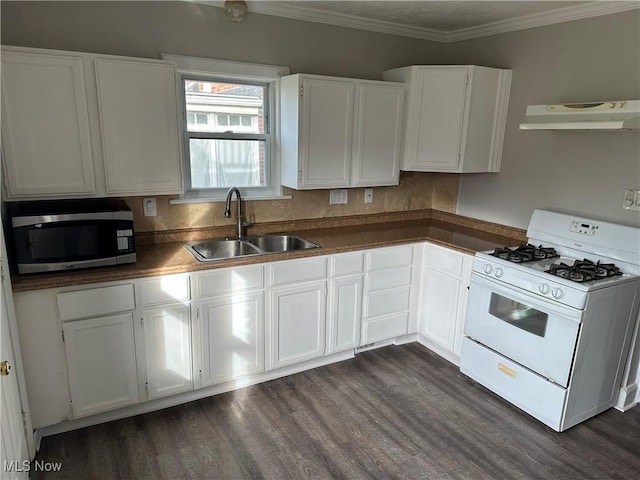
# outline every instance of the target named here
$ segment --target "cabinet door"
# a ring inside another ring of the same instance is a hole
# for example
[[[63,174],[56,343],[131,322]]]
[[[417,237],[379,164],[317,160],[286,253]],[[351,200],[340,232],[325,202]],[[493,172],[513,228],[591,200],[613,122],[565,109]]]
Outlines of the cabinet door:
[[[303,82],[301,125],[301,153],[299,184],[303,187],[323,188],[349,186],[351,179],[351,160],[352,150],[355,83],[349,80],[341,81],[330,79],[315,79],[305,78]]]
[[[143,326],[145,342],[145,349],[148,395],[152,399],[193,389],[191,359],[191,338],[190,307],[186,305],[175,305],[143,311]]]
[[[404,96],[404,87],[400,85],[388,85],[360,83],[358,87],[358,94],[355,138],[353,160],[353,176],[352,185],[358,186],[397,185],[399,181],[399,168]]]
[[[296,287],[289,287],[273,290],[271,294],[271,314],[269,328],[270,368],[277,368],[323,356],[325,347],[325,312],[326,290],[325,282]]]
[[[422,297],[423,307],[423,315],[421,333],[440,346],[450,352],[454,350],[454,345],[457,321],[459,317],[459,297],[461,293],[461,279],[428,268],[424,277]]]
[[[7,182],[8,195],[13,198],[23,197],[91,194],[95,193],[94,175],[82,57],[69,55],[53,55],[2,51],[2,140]]]
[[[413,93],[415,103],[412,116],[407,120],[408,135],[403,168],[407,170],[442,171],[457,171],[460,160],[461,144],[463,132],[466,100],[467,68],[427,69],[417,71]]]
[[[178,193],[181,189],[179,140],[175,66],[166,62],[152,62],[96,59],[95,64],[107,188],[109,194]]]
[[[330,282],[329,320],[327,331],[327,354],[355,348],[360,345],[360,335],[362,319],[362,300],[363,278],[361,274],[359,276],[340,278]]]
[[[138,402],[138,388],[133,329],[133,318],[131,313],[64,323],[63,327],[74,415],[80,417],[136,403]]]
[[[264,293],[258,292],[253,294],[227,296],[220,298],[203,301],[200,305],[200,313],[202,321],[202,385],[209,385],[222,382],[246,375],[264,371]]]

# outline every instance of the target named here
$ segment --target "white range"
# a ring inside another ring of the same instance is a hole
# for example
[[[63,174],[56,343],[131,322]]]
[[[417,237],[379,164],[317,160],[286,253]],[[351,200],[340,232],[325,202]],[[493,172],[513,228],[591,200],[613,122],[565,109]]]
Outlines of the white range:
[[[473,265],[460,365],[462,372],[557,431],[562,431],[615,405],[632,341],[637,333],[638,306],[640,297],[640,228],[585,218],[578,215],[536,209],[531,218],[527,234],[529,241],[527,245],[477,253]]]

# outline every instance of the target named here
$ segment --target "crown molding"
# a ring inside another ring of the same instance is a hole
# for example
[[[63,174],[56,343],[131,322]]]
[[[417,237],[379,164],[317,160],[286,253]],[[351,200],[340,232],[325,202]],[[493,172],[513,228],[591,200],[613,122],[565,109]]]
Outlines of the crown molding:
[[[491,23],[475,27],[450,31],[443,31],[405,25],[392,22],[371,19],[306,7],[290,6],[280,4],[276,5],[269,1],[255,1],[248,1],[249,13],[256,13],[364,30],[444,43],[454,42],[554,24],[626,11],[640,8],[640,1],[594,1],[590,3],[578,5]],[[195,2],[222,8],[225,1],[219,0],[195,0]]]
[[[446,33],[446,43],[454,42],[504,33],[549,25],[622,12],[640,8],[640,1],[600,1],[591,3],[557,9],[541,13],[528,15],[508,20],[495,22],[475,27],[457,30]]]
[[[356,16],[306,7],[299,7],[274,5],[267,1],[249,2],[249,10],[259,13],[333,25],[337,26],[364,30],[439,42],[446,42],[447,34],[443,31],[412,26],[386,21],[360,17]]]

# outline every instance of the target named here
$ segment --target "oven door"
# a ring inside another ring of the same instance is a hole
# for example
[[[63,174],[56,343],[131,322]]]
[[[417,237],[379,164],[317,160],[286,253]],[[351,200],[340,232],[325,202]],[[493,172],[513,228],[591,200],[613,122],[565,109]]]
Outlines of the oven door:
[[[471,279],[465,327],[465,335],[563,387],[567,388],[582,316],[582,311],[554,303],[545,299],[538,298],[521,290],[490,279],[485,278],[474,272]]]

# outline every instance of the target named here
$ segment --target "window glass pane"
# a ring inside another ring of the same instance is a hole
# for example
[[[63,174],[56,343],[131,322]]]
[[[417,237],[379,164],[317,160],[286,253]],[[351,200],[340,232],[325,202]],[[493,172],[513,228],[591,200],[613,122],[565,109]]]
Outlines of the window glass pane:
[[[263,140],[233,140],[195,139],[191,138],[189,142],[190,152],[191,184],[193,189],[223,188],[238,187],[261,187],[266,185],[265,172],[265,158],[266,146]]]
[[[264,134],[265,96],[266,86],[195,80],[184,80],[188,123],[187,128],[189,132],[210,132],[219,133],[229,131],[236,133]],[[217,122],[204,120],[192,122],[190,113],[204,114],[212,119],[214,115],[218,118]]]
[[[544,337],[547,325],[548,315],[534,308],[494,293],[492,293],[490,302],[489,313],[498,318],[516,327],[538,336]]]

